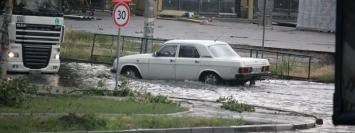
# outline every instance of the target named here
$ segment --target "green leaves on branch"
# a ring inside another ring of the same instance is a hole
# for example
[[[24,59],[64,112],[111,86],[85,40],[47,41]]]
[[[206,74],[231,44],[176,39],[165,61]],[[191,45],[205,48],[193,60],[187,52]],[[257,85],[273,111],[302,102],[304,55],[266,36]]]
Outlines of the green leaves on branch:
[[[169,100],[167,96],[160,95],[160,94],[156,96],[153,95],[149,92],[145,92],[141,93],[141,92],[130,89],[129,85],[130,83],[128,79],[126,77],[122,76],[120,79],[121,84],[118,90],[109,91],[105,88],[106,82],[105,84],[105,80],[99,80],[97,84],[98,87],[96,88],[92,88],[88,91],[83,92],[83,94],[90,95],[110,96],[124,96],[122,97],[128,96],[130,101],[137,102],[159,103],[166,104],[174,104],[178,105],[179,104],[171,100]]]
[[[219,102],[223,102],[223,105],[220,107],[222,108],[233,111],[243,112],[244,111],[251,112],[255,112],[255,109],[253,105],[246,104],[242,103],[240,103],[236,100],[232,97],[234,96],[230,96],[228,97],[221,97],[216,101]]]
[[[36,94],[38,90],[38,87],[33,84],[29,81],[21,78],[9,78],[11,79],[0,80],[0,106],[13,107],[20,107],[24,100],[26,100],[28,94]]]

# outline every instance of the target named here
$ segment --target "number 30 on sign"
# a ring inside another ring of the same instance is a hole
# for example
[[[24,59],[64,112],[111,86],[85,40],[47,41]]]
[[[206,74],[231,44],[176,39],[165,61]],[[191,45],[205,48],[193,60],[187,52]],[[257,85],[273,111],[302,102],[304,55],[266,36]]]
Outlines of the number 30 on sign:
[[[116,26],[120,27],[124,27],[129,22],[130,18],[130,11],[128,5],[124,3],[118,3],[114,8],[112,16],[114,22]]]

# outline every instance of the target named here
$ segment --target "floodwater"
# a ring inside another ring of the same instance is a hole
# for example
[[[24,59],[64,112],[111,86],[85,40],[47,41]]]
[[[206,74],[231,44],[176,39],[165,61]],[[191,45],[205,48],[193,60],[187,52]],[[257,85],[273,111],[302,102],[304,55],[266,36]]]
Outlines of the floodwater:
[[[195,81],[182,81],[160,80],[141,80],[130,80],[130,85],[132,89],[150,92],[154,94],[161,94],[171,97],[175,97],[216,101],[218,98],[232,96],[240,102],[266,107],[270,107],[282,110],[288,110],[312,115],[324,119],[324,124],[311,129],[298,131],[301,132],[350,132],[355,131],[355,127],[343,126],[334,127],[331,120],[333,105],[334,84],[328,84],[291,80],[271,80],[257,81],[255,86],[238,86],[234,87],[230,86],[218,86],[208,85]],[[105,87],[109,89],[113,89],[115,84],[114,79],[114,73],[110,72],[110,66],[104,65],[81,63],[71,63],[62,63],[60,70],[57,74],[45,74],[41,75],[35,74],[10,74],[9,76],[17,77],[19,76],[30,79],[35,83],[42,84],[46,84],[58,87],[60,86],[69,87],[89,86],[96,87],[99,80],[105,81],[106,85]]]

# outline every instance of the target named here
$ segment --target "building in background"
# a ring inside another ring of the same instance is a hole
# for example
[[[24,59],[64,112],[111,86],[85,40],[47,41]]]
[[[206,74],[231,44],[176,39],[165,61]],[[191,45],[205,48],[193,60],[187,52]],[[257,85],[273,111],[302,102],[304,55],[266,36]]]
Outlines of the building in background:
[[[165,10],[177,10],[193,12],[198,14],[207,15],[231,15],[236,17],[245,18],[248,16],[248,8],[251,3],[254,10],[253,11],[253,16],[257,17],[256,16],[260,14],[257,3],[258,3],[258,0],[163,0],[162,9]],[[289,17],[297,18],[299,0],[274,0],[274,4],[272,16]]]
[[[336,16],[336,0],[300,0],[299,5],[299,11],[297,19],[297,29],[311,30],[329,32],[335,32]]]
[[[261,15],[257,5],[259,0],[155,0],[157,10],[177,10],[181,11],[194,12],[195,14],[208,15],[223,15],[231,17],[246,18],[250,13],[248,11],[249,7],[253,8],[252,13],[255,19],[257,15]],[[299,0],[274,0],[273,12],[272,15],[273,17],[296,18],[298,14],[298,10]],[[98,9],[107,10],[111,10],[113,6],[111,0],[84,0],[90,2],[92,6]],[[144,4],[144,0],[133,0],[137,7],[137,13],[143,12],[140,7]],[[81,0],[79,1],[85,1]]]

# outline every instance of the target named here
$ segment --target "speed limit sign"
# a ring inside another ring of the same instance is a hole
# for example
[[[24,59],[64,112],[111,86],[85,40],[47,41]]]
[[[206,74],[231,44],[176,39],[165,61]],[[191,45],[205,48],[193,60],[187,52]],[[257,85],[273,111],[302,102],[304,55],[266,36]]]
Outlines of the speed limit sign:
[[[123,3],[118,3],[114,8],[112,16],[114,22],[116,26],[120,27],[124,27],[129,22],[130,18],[130,10],[127,4]]]
[[[127,4],[123,3],[118,3],[114,8],[112,15],[112,18],[116,26],[118,26],[118,35],[117,44],[118,42],[117,50],[116,67],[116,75],[115,90],[117,90],[119,77],[119,66],[120,48],[120,33],[121,27],[124,27],[129,22],[130,18],[130,10]]]

